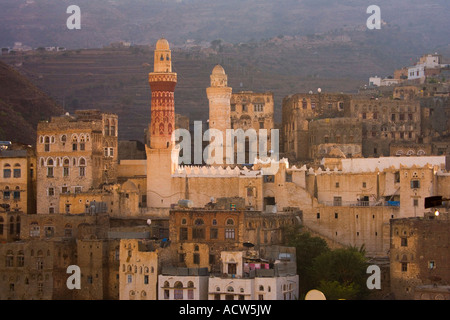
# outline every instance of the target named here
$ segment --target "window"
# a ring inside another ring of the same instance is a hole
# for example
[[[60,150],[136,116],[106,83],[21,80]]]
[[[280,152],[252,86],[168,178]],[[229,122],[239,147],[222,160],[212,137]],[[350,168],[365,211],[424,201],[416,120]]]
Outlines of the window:
[[[82,166],[80,167],[79,168],[79,174],[82,178],[83,177],[86,175],[86,167]]]
[[[406,237],[402,237],[401,240],[401,246],[404,247],[408,246],[408,242]]]
[[[20,200],[20,193],[21,195],[20,191],[14,191],[13,194],[13,199],[16,200]]]
[[[273,183],[274,181],[275,176],[273,175],[264,175],[264,183]]]
[[[48,196],[54,196],[55,195],[55,191],[53,187],[49,187],[48,190]]]
[[[226,229],[225,232],[225,239],[230,239],[234,240],[235,238],[235,229]]]
[[[211,228],[210,231],[210,238],[211,240],[215,240],[218,239],[218,229],[216,228]]]
[[[36,223],[38,222],[32,222],[30,226],[30,237],[39,237],[40,235],[40,226]]]
[[[406,272],[408,268],[407,267],[408,263],[404,262],[402,262],[401,265],[401,270],[402,272]]]
[[[53,237],[54,233],[54,227],[52,226],[44,226],[44,229],[45,237]]]
[[[186,228],[180,228],[180,240],[188,240],[188,229]]]
[[[5,267],[13,267],[14,260],[14,256],[12,251],[10,249],[7,253],[6,257],[5,258]]]
[[[420,188],[420,181],[418,180],[411,180],[411,189],[416,189]]]
[[[127,283],[132,283],[132,276],[133,275],[129,274],[127,276]]]
[[[228,263],[227,266],[227,273],[230,275],[236,274],[237,270],[237,264],[235,263]]]
[[[65,158],[63,161],[63,175],[64,177],[68,177],[69,175],[69,166],[70,162],[68,158]]]
[[[193,263],[196,264],[200,264],[200,255],[198,253],[194,253],[193,256]]]
[[[292,182],[292,173],[287,173],[286,171],[285,181],[288,182]]]
[[[47,170],[47,177],[50,178],[54,177],[54,174],[53,167],[48,167]]]
[[[11,171],[10,166],[11,165],[7,164],[4,166],[3,173],[3,177],[6,178],[10,178],[11,176]]]
[[[23,251],[19,251],[17,258],[17,267],[23,267],[24,265],[24,253]]]
[[[336,206],[342,206],[342,197],[338,196],[337,196],[333,198],[333,205]]]
[[[45,152],[49,152],[50,150],[50,141],[49,137],[45,137],[44,142],[45,142],[44,149]]]
[[[429,261],[428,264],[428,268],[431,269],[435,269],[436,267],[435,261]]]
[[[419,205],[419,200],[417,199],[413,199],[413,205],[414,207],[418,207]]]
[[[177,281],[174,286],[175,290],[174,291],[174,299],[177,300],[182,300],[183,298],[183,286],[181,282]]]
[[[144,275],[144,284],[149,284],[149,276],[148,275]]]
[[[15,179],[16,178],[20,178],[21,176],[21,169],[19,169],[15,168],[14,171],[13,175]]]

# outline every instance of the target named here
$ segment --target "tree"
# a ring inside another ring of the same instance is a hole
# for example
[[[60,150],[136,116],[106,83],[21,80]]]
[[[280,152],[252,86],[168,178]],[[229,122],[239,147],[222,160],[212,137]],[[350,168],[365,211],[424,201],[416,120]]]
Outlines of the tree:
[[[326,252],[315,258],[312,265],[313,273],[313,277],[318,285],[319,290],[323,292],[328,299],[362,299],[366,297],[368,293],[366,284],[367,276],[366,272],[368,264],[365,255],[365,251],[363,247],[359,249],[351,246],[350,248],[338,249]]]
[[[296,248],[297,268],[297,273],[299,276],[299,296],[302,297],[311,289],[315,289],[317,284],[318,284],[312,276],[314,274],[313,265],[314,259],[322,254],[327,252],[330,250],[326,242],[322,238],[310,236],[310,233],[302,231],[297,227],[292,227],[286,231],[286,245]]]

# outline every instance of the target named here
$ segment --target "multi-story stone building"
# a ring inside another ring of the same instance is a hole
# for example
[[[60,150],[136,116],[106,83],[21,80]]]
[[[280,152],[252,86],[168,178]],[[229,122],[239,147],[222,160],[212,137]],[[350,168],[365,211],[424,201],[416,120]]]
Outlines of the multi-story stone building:
[[[164,247],[157,242],[151,240],[137,239],[121,239],[120,244],[119,291],[119,300],[157,300],[158,296],[158,274],[160,274],[162,266],[175,265],[173,250],[170,246]]]
[[[103,184],[114,183],[117,179],[117,153],[118,120],[117,115],[102,113],[96,110],[76,111],[74,116],[66,115],[59,117],[52,117],[49,122],[42,122],[38,124],[36,149],[37,161],[37,210],[37,214],[70,213],[70,205],[64,206],[64,211],[60,211],[60,196],[65,194],[85,192],[92,189],[97,189]]]
[[[353,116],[361,120],[362,124],[362,153],[364,157],[369,157],[390,156],[390,151],[389,147],[391,142],[420,142],[421,134],[421,110],[419,101],[412,100],[373,99],[354,96],[351,101],[351,111]]]
[[[448,293],[450,285],[450,254],[448,248],[450,241],[448,231],[450,227],[450,223],[448,210],[443,208],[437,217],[432,211],[424,217],[397,219],[391,220],[390,270],[391,286],[391,290],[396,299],[429,299],[433,296],[433,299],[448,300],[450,297]]]
[[[183,248],[180,252],[188,264],[191,260],[199,267],[206,267],[210,270],[217,270],[220,266],[219,261],[221,252],[225,250],[240,250],[245,248],[244,244],[249,243],[259,249],[273,245],[283,244],[285,227],[300,224],[301,211],[270,213],[264,213],[260,211],[246,210],[242,207],[243,199],[229,199],[228,205],[221,207],[198,209],[171,210],[169,223],[170,229],[170,237],[174,243],[182,244]],[[195,250],[185,250],[193,246]]]
[[[31,146],[16,144],[18,143],[9,143],[0,147],[0,166],[1,170],[0,177],[0,196],[1,206],[3,210],[8,211],[22,212],[31,214],[35,213],[36,173],[36,158],[34,150]]]
[[[310,145],[310,140],[309,123],[311,120],[318,119],[342,117],[347,117],[351,116],[350,105],[351,96],[346,94],[318,93],[316,94],[311,93],[307,94],[297,94],[285,97],[282,104],[282,141],[284,153],[292,159],[305,161],[310,159],[310,155],[309,151]]]
[[[68,276],[66,272],[68,266],[76,263],[75,252],[76,246],[73,242],[61,240],[29,240],[4,244],[0,246],[0,283],[0,300],[30,300],[35,299],[48,300],[69,299],[73,299],[73,292],[67,288],[66,283]]]
[[[345,157],[349,158],[360,157],[362,156],[362,122],[358,119],[344,117],[346,118],[338,118],[313,120],[309,124],[310,139],[309,158],[312,159],[321,159],[325,157]]]

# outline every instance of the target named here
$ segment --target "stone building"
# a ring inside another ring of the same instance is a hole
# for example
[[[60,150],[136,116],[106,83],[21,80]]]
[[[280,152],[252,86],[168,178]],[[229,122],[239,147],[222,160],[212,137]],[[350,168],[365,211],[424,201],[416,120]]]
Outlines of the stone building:
[[[170,237],[173,243],[182,245],[178,251],[187,266],[206,267],[211,271],[217,271],[220,266],[220,253],[225,250],[243,250],[245,243],[250,243],[258,249],[274,245],[283,244],[285,227],[295,225],[300,223],[301,212],[290,212],[273,214],[239,208],[239,199],[230,202],[231,210],[223,207],[209,208],[179,209],[171,210],[169,223],[170,227]]]
[[[310,93],[308,94],[297,94],[288,96],[283,99],[282,106],[282,151],[291,159],[305,161],[310,160],[309,148],[310,144],[309,121],[316,119],[332,118],[343,117],[347,117],[351,116],[350,105],[351,96],[346,94],[324,93],[318,93],[316,94]]]
[[[81,275],[81,290],[74,290],[74,299],[79,300],[119,300],[119,270],[120,262],[119,258],[120,250],[120,239],[76,239],[76,256],[77,258],[76,265],[80,267]]]
[[[158,274],[160,274],[163,265],[169,266],[175,264],[173,251],[167,242],[167,248],[156,241],[141,239],[122,239],[120,242],[120,247],[119,286],[119,300],[157,300],[158,296]]]
[[[321,159],[325,157],[329,158],[334,157],[345,158],[362,157],[362,123],[359,119],[351,118],[334,118],[330,119],[326,119],[314,120],[309,123],[310,142],[309,155],[310,159]]]
[[[276,146],[271,143],[278,143],[278,135],[272,137],[273,129],[275,129],[274,120],[274,98],[272,92],[257,93],[250,91],[244,91],[233,93],[231,97],[231,110],[230,114],[231,118],[230,128],[236,131],[240,129],[246,132],[250,132],[247,130],[254,130],[256,140],[254,146],[255,150],[259,150],[261,141],[266,144],[265,150],[279,150],[279,146]],[[245,143],[245,163],[253,163],[255,159],[250,159],[250,149],[252,146],[251,136],[247,136]],[[240,160],[236,157],[234,164]],[[266,130],[263,135],[262,130]],[[237,151],[237,147],[235,147],[235,152]]]
[[[226,251],[221,251],[221,273],[209,278],[208,293],[209,300],[298,300],[298,280],[299,276],[296,271],[296,258],[295,248],[274,246],[266,248],[269,249],[264,252],[260,252],[252,250]]]
[[[86,192],[92,189],[97,189],[103,184],[114,183],[117,179],[117,150],[118,122],[117,115],[102,113],[96,110],[76,111],[74,116],[66,115],[59,117],[54,117],[48,122],[42,122],[38,124],[36,149],[37,163],[37,210],[37,214],[70,213],[70,206],[65,206],[62,213],[59,204],[61,195],[75,193]]]
[[[0,285],[0,300],[33,300],[35,299],[46,300],[73,299],[73,292],[67,288],[66,283],[68,276],[66,272],[68,266],[76,263],[75,253],[76,249],[74,242],[54,239],[52,240],[33,240],[7,243],[0,246]]]
[[[36,158],[34,149],[30,146],[13,143],[3,146],[0,150],[0,166],[1,170],[0,177],[0,193],[1,209],[0,210],[22,212],[31,214],[35,213],[36,208],[35,204],[36,200]]]
[[[362,121],[362,153],[364,157],[369,157],[390,156],[389,144],[393,142],[408,142],[412,143],[419,142],[422,136],[421,127],[421,112],[420,103],[416,100],[371,99],[367,98],[354,96],[351,101],[351,113]]]
[[[429,212],[425,217],[398,219],[391,220],[390,270],[391,284],[391,289],[396,299],[429,299],[433,296],[433,299],[448,300],[450,297],[448,293],[448,289],[450,285],[450,256],[448,248],[450,241],[448,231],[450,227],[448,208],[440,210],[439,216],[435,216],[433,212]]]

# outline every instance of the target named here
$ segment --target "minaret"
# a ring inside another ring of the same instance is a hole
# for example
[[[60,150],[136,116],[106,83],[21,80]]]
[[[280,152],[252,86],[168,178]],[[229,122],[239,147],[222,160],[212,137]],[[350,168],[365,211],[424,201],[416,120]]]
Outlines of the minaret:
[[[222,66],[216,65],[214,68],[210,77],[211,82],[211,86],[206,89],[209,102],[209,129],[216,129],[222,132],[223,140],[223,149],[224,167],[227,163],[231,163],[227,159],[226,129],[231,129],[231,121],[230,117],[231,107],[230,103],[232,92],[232,88],[227,86],[227,76]]]
[[[151,138],[150,141],[150,148],[155,149],[167,149],[172,145],[171,138],[172,133],[175,129],[174,91],[177,83],[177,74],[172,72],[171,53],[167,39],[161,38],[156,44],[156,48],[154,56],[154,72],[149,74],[149,82],[151,89],[151,122],[149,130]]]
[[[170,207],[171,203],[175,203],[179,200],[174,197],[172,191],[172,181],[171,177],[178,165],[178,152],[172,139],[172,134],[175,129],[174,91],[177,83],[177,74],[172,72],[172,68],[171,53],[168,41],[163,38],[157,41],[154,58],[154,72],[149,74],[149,82],[151,89],[151,122],[149,126],[150,146],[146,145],[147,163],[147,207],[165,208]]]

